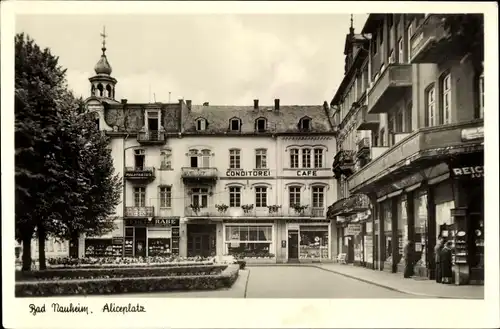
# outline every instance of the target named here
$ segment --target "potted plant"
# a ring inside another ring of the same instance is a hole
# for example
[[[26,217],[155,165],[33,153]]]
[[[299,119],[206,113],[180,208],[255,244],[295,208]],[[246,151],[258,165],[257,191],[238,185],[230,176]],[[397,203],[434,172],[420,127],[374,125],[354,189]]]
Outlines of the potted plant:
[[[293,208],[297,214],[303,214],[303,213],[308,207],[308,205],[305,205],[295,204],[294,203]]]
[[[200,206],[197,204],[190,204],[189,206],[195,214],[198,214],[200,210]]]
[[[247,214],[253,209],[254,205],[252,204],[248,205],[242,205],[241,207],[243,210],[245,214]]]
[[[281,205],[269,205],[271,206],[267,206],[270,214],[273,214],[278,212],[281,207]]]
[[[229,207],[227,206],[229,205],[223,204],[216,204],[215,206],[218,211],[218,212],[222,214],[226,212]]]

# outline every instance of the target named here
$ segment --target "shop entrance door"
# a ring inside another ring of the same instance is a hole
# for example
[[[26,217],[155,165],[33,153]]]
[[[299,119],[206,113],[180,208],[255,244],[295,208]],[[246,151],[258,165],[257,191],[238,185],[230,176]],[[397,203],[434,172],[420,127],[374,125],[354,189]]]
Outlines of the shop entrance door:
[[[299,252],[298,248],[299,246],[298,235],[298,231],[296,230],[289,230],[288,233],[288,260],[291,261],[298,261]]]
[[[146,257],[146,228],[144,227],[136,227],[135,230],[135,242],[134,240],[135,248],[135,256],[138,257]]]
[[[197,256],[208,257],[216,255],[216,224],[188,224],[187,231],[187,249],[189,257]]]
[[[347,245],[347,249],[346,262],[349,263],[353,263],[354,261],[354,243],[353,238],[352,236],[347,238],[348,242]]]

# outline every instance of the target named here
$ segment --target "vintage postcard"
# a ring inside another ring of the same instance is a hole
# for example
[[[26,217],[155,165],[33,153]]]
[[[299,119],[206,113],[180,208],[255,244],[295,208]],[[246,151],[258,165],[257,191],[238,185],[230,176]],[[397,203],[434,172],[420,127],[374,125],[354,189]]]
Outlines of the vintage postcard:
[[[18,1],[2,3],[2,198],[4,327],[18,328],[153,328],[406,327],[495,327],[499,326],[498,233],[498,105],[498,18],[495,3],[351,2],[209,2]]]

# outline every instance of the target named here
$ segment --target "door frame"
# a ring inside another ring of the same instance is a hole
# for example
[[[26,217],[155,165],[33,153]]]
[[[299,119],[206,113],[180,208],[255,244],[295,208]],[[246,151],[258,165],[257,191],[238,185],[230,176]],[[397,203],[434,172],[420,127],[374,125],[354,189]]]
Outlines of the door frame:
[[[287,229],[287,246],[286,250],[287,254],[287,260],[291,259],[290,258],[289,256],[290,244],[290,239],[289,234],[290,236],[290,231],[292,231],[297,234],[297,258],[295,259],[299,260],[300,256],[300,230],[298,229]]]
[[[145,257],[148,257],[148,248],[149,250],[148,243],[148,227],[146,226],[133,226],[134,230],[134,235],[133,239],[134,243],[133,245],[134,249],[133,252],[134,258],[137,257],[136,240],[137,235],[136,232],[137,228],[144,228],[145,230]]]

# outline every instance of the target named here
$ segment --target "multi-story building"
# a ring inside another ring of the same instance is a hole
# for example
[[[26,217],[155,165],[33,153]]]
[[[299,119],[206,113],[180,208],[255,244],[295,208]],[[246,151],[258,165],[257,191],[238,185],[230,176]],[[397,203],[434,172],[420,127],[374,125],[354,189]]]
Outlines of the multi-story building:
[[[336,190],[328,159],[332,158],[336,151],[330,108],[326,102],[319,106],[283,106],[277,98],[272,106],[262,106],[257,99],[249,106],[213,106],[207,102],[202,105],[195,105],[189,100],[172,103],[157,103],[135,104],[126,100],[116,101],[114,96],[117,80],[111,77],[111,68],[106,57],[104,47],[102,56],[95,68],[96,75],[91,78],[91,95],[86,101],[88,110],[96,113],[96,122],[111,138],[110,145],[117,173],[124,176],[123,203],[116,209],[117,228],[108,235],[97,238],[80,238],[78,255],[152,256],[156,255],[207,256],[236,254],[270,262],[329,260],[337,253],[332,237],[332,221],[326,218],[326,205],[336,201]]]
[[[484,202],[483,179],[483,120],[484,108],[482,60],[468,51],[444,24],[451,16],[431,14],[370,14],[361,34],[355,34],[352,28],[346,39],[346,65],[344,78],[331,103],[335,111],[334,120],[340,129],[333,169],[337,182],[340,199],[329,208],[329,218],[337,217],[338,249],[348,254],[348,261],[379,270],[394,272],[402,271],[404,267],[404,247],[409,240],[414,241],[415,275],[434,277],[434,248],[438,235],[455,241],[454,268],[455,282],[461,284],[482,281],[484,273],[483,252]]]

